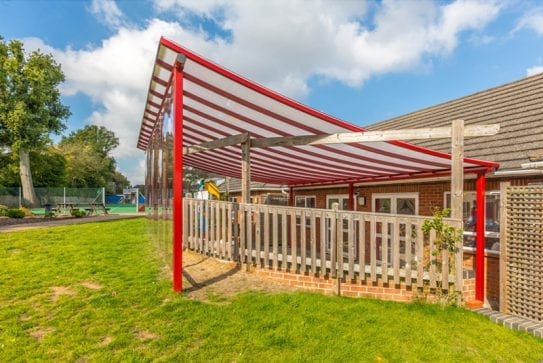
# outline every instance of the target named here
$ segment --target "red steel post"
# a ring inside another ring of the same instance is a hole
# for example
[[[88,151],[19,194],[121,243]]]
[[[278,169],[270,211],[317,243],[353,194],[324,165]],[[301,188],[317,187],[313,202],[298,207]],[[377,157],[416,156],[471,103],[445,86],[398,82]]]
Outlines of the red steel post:
[[[182,255],[183,221],[183,95],[183,63],[177,61],[173,71],[173,121],[174,125],[173,140],[174,145],[173,156],[173,236],[172,240],[173,246],[173,290],[176,292],[182,292]]]
[[[485,278],[485,263],[484,259],[485,249],[485,223],[486,219],[485,214],[485,196],[486,180],[484,172],[477,175],[476,184],[476,223],[475,227],[476,233],[476,254],[475,258],[476,280],[476,287],[475,285],[476,292],[475,296],[476,300],[482,301],[484,300]]]

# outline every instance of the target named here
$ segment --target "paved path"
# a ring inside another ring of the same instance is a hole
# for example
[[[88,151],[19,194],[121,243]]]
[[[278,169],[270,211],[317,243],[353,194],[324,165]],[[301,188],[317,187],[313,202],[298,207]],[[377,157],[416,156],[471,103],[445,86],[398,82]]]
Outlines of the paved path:
[[[511,329],[515,330],[524,331],[529,333],[539,338],[543,338],[543,322],[539,322],[532,320],[498,312],[487,308],[479,308],[473,310],[473,311],[486,316],[490,318],[490,320],[496,323]]]
[[[26,221],[20,224],[15,224],[3,226],[0,225],[0,233],[10,232],[55,226],[74,224],[89,223],[122,219],[144,217],[144,214],[138,214],[134,213],[132,214],[113,214],[93,216],[88,216],[80,218],[61,218],[55,219],[55,218],[45,221],[41,219],[31,222]]]

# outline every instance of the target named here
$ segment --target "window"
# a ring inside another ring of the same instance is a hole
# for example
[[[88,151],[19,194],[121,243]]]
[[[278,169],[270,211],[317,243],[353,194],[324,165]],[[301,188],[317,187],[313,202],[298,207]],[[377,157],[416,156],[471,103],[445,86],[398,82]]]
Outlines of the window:
[[[296,196],[295,199],[295,205],[296,207],[305,208],[315,208],[316,204],[316,197],[314,196]]]
[[[316,206],[316,197],[314,196],[296,196],[295,199],[295,206],[299,208],[315,208]],[[306,219],[306,228],[310,228],[310,219],[308,216]],[[300,216],[296,218],[297,222],[297,226],[301,224],[300,220]]]
[[[394,194],[373,194],[372,199],[372,207],[374,212],[379,213],[399,214],[408,215],[418,215],[418,193],[398,193]]]
[[[500,249],[499,243],[500,227],[499,223],[500,215],[500,195],[499,191],[488,191],[485,195],[485,249],[496,251]],[[464,247],[475,247],[475,240],[476,234],[475,230],[476,218],[476,192],[464,192],[463,212],[464,232]],[[450,209],[451,203],[451,197],[450,192],[445,192],[445,206]]]
[[[327,207],[328,209],[332,209],[334,203],[338,203],[339,207],[339,210],[349,210],[349,196],[345,194],[341,195],[327,195]]]

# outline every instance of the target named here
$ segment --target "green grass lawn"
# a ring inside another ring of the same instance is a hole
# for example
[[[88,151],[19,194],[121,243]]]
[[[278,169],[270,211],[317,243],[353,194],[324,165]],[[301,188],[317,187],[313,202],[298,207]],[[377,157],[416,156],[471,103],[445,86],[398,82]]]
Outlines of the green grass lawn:
[[[418,304],[405,304],[366,299],[337,298],[308,293],[276,294],[244,293],[225,303],[221,297],[215,297],[218,303],[202,303],[171,292],[170,282],[162,273],[163,266],[157,246],[149,242],[144,218],[67,226],[0,234],[0,362],[21,361],[216,361],[335,361],[512,361],[535,362],[543,360],[543,341],[523,333],[512,331],[493,324],[483,317],[462,309]]]

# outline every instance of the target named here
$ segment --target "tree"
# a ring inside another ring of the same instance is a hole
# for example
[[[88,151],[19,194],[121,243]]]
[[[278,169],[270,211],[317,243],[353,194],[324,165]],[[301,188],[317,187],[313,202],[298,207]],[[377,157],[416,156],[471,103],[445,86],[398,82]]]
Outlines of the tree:
[[[116,187],[122,188],[129,185],[128,180],[120,172],[116,171],[116,162],[114,158],[108,154],[119,144],[118,139],[113,132],[102,126],[89,125],[81,129],[73,132],[62,139],[58,146],[65,158],[67,163],[66,174],[66,179],[69,186],[74,187],[107,187],[109,192],[115,192]],[[110,188],[111,183],[115,183],[115,188]]]
[[[108,157],[111,151],[119,145],[119,140],[112,131],[103,126],[88,125],[81,129],[73,132],[62,140],[73,142],[78,142],[89,145],[97,152],[104,157]]]
[[[25,54],[22,42],[12,39],[8,44],[0,36],[0,147],[8,149],[13,159],[19,159],[19,172],[24,199],[27,205],[36,205],[38,201],[34,192],[29,154],[33,150],[38,150],[42,149],[51,142],[49,137],[51,133],[59,134],[65,127],[64,121],[70,114],[69,108],[62,104],[58,87],[64,80],[64,75],[60,67],[49,54],[43,54],[38,51],[33,52],[29,55]]]

